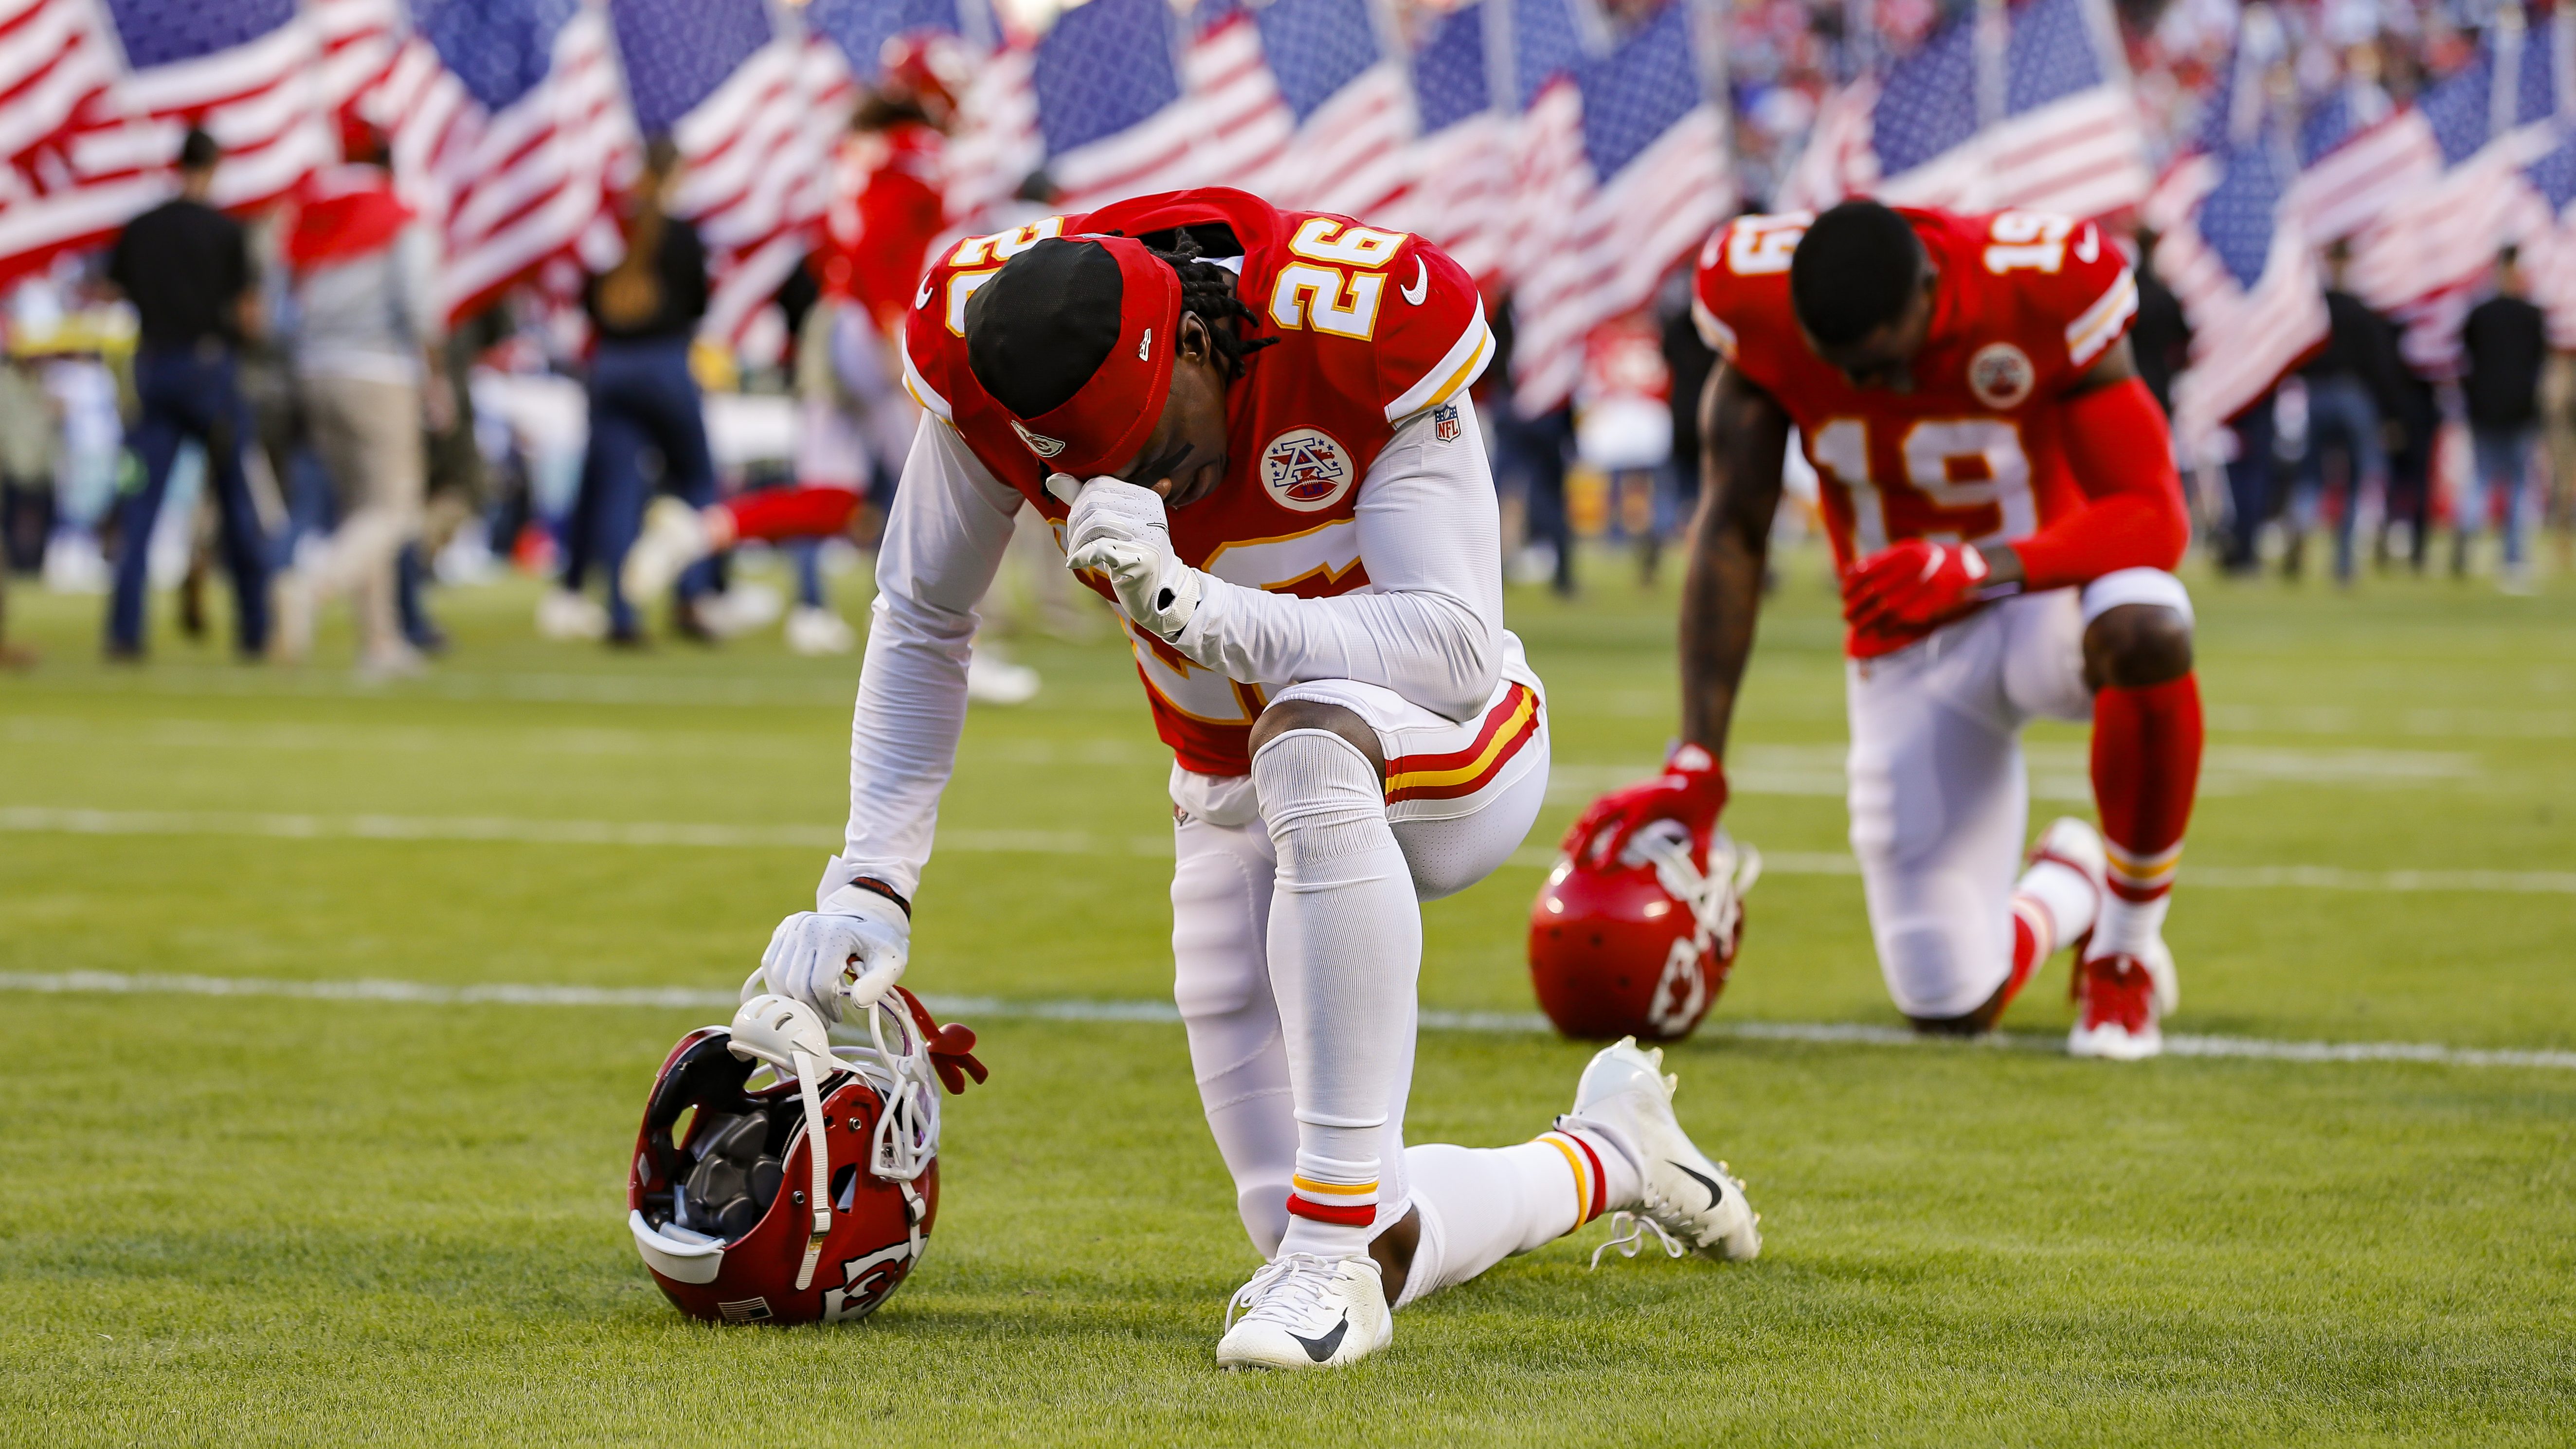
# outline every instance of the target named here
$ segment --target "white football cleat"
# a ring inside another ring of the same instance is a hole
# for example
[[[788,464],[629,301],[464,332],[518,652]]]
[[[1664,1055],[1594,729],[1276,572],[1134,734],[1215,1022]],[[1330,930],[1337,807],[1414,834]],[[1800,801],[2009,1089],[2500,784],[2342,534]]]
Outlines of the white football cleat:
[[[1041,681],[1037,670],[1002,659],[988,647],[975,650],[970,656],[967,674],[968,699],[979,703],[1008,706],[1026,703],[1038,693]]]
[[[640,604],[662,596],[682,572],[711,553],[711,537],[698,509],[675,497],[660,497],[648,508],[642,529],[626,554],[620,573],[620,584],[625,597]]]
[[[2078,962],[2076,983],[2080,1014],[2069,1035],[2068,1053],[2075,1057],[2131,1061],[2157,1056],[2162,1053],[2161,1021],[2178,1007],[2178,974],[2170,949],[2158,937],[2142,955],[2103,955]]]
[[[536,615],[536,628],[542,638],[554,641],[584,642],[602,640],[608,634],[609,622],[605,607],[584,594],[555,588],[540,598]]]
[[[800,605],[789,612],[784,629],[786,643],[792,652],[806,656],[840,655],[851,652],[856,642],[855,632],[838,613],[828,608]]]
[[[1347,1364],[1386,1347],[1392,1339],[1392,1313],[1386,1302],[1379,1267],[1367,1255],[1338,1261],[1304,1253],[1287,1253],[1260,1269],[1228,1304],[1226,1330],[1217,1348],[1217,1362],[1224,1368],[1312,1369]]]
[[[1752,1260],[1760,1250],[1759,1224],[1740,1183],[1725,1166],[1703,1155],[1681,1127],[1669,1104],[1679,1078],[1663,1074],[1661,1049],[1644,1050],[1630,1036],[1596,1054],[1580,1078],[1573,1110],[1559,1125],[1597,1124],[1623,1136],[1636,1148],[1642,1180],[1642,1200],[1635,1216],[1652,1225],[1670,1246],[1675,1242],[1714,1260]]]

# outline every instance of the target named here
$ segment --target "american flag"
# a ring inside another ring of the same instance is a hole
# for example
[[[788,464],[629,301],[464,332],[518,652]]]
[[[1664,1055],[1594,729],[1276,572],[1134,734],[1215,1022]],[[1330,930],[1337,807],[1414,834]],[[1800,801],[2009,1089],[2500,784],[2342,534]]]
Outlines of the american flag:
[[[608,9],[635,122],[642,135],[670,134],[687,165],[673,208],[695,222],[709,250],[713,288],[701,335],[739,343],[756,321],[773,321],[766,304],[811,248],[827,199],[829,151],[846,122],[846,69],[801,36],[775,27],[763,0],[619,0]]]
[[[1193,182],[1218,182],[1258,194],[1276,204],[1293,204],[1305,170],[1296,142],[1297,117],[1287,103],[1265,55],[1264,28],[1238,0],[1208,0],[1195,10],[1182,63],[1184,109],[1193,152],[1189,165]]]
[[[1414,128],[1413,106],[1404,66],[1391,57],[1384,16],[1372,0],[1274,0],[1253,13],[1270,74],[1295,131],[1289,173],[1281,178],[1280,204],[1376,220],[1388,216],[1411,183],[1418,158],[1409,144]]]
[[[2310,113],[2300,129],[2299,148],[2303,171],[2290,187],[2285,203],[2307,237],[2320,244],[2351,236],[2371,225],[2414,191],[2435,181],[2444,161],[2430,123],[2419,109],[2393,108],[2378,86],[2354,83],[2332,93]]]
[[[1194,185],[1203,179],[1194,154],[1194,133],[1201,119],[1185,98],[1173,12],[1165,0],[1093,0],[1063,13],[1033,49],[1030,78],[1047,167],[1061,193],[1058,209],[1080,213],[1118,199]]]
[[[450,318],[470,314],[549,261],[578,255],[601,267],[613,262],[618,242],[603,217],[612,185],[632,176],[638,141],[619,92],[613,42],[603,5],[582,0],[413,0],[410,31],[393,48],[389,65],[351,101],[358,114],[384,131],[397,189],[442,239],[441,297]],[[324,0],[355,18],[371,0]],[[333,27],[342,36],[359,33],[353,23]],[[367,42],[344,41],[352,52]]]
[[[44,131],[11,158],[0,191],[0,276],[23,272],[66,249],[101,243],[169,190],[168,170],[187,125],[202,125],[225,147],[211,199],[220,207],[249,208],[282,195],[338,154],[319,88],[319,33],[292,0],[106,0],[105,8],[126,62],[103,91],[95,84],[106,36],[74,34],[82,25],[50,5],[21,12],[3,39],[17,39],[11,71],[32,82],[27,132]],[[62,89],[81,93],[66,103],[43,91],[42,59],[49,35],[79,49],[76,58],[56,48],[54,65],[74,64]],[[49,96],[39,113],[34,97]]]
[[[1495,104],[1488,45],[1488,5],[1498,8],[1507,0],[1480,0],[1443,15],[1424,16],[1407,65],[1416,109],[1417,138],[1412,145],[1412,187],[1394,215],[1403,225],[1438,244],[1483,285],[1497,282],[1504,268],[1506,238],[1513,219],[1510,208],[1511,164],[1508,126]]]
[[[2401,351],[2412,367],[2434,376],[2453,374],[2460,363],[2459,332],[2475,287],[2486,278],[2500,246],[2530,240],[2550,230],[2554,217],[2522,173],[2558,146],[2555,50],[2551,34],[2531,35],[2521,27],[2519,9],[2506,7],[2476,56],[2460,70],[2426,92],[2419,103],[2446,165],[2441,175],[2404,198],[2356,242],[2350,278],[2357,296],[2405,325]],[[2574,18],[2562,13],[2555,22],[2561,36]]]
[[[1877,79],[1865,79],[1829,101],[1777,204],[1781,209],[1817,209],[1852,195],[1870,194],[1892,203],[1975,211],[2015,207],[2093,218],[2138,204],[2150,189],[2144,135],[2106,0],[1981,0]]]
[[[2240,115],[2222,115],[2200,147],[2173,166],[2141,208],[2143,220],[2159,234],[2153,263],[2181,303],[2193,330],[2192,363],[2175,384],[2175,425],[2188,453],[2204,457],[2220,426],[2261,398],[2283,375],[2327,339],[2329,324],[2312,246],[2284,205],[2298,171],[2289,135],[2262,110],[2250,105]],[[2262,66],[2240,65],[2235,85],[2241,100],[2260,94]]]
[[[1598,324],[1644,303],[1675,264],[1696,252],[1708,233],[1737,207],[1722,115],[1709,101],[1703,36],[1689,0],[1670,0],[1602,54],[1571,56],[1570,76],[1541,84],[1523,117],[1529,134],[1522,175],[1538,187],[1522,199],[1544,209],[1522,217],[1523,272],[1515,292],[1515,403],[1526,416],[1552,409],[1570,397],[1582,371],[1584,337]],[[1524,3],[1514,19],[1539,19],[1543,29],[1517,37],[1526,61],[1532,40],[1545,48],[1580,42],[1570,7],[1555,7],[1565,25],[1548,20],[1546,7]]]
[[[2530,298],[2543,306],[2548,316],[2552,345],[2562,350],[2576,349],[2576,219],[2570,216],[2576,205],[2576,135],[2571,137],[2524,170],[2521,181],[2531,189],[2549,219],[2525,241],[2522,253],[2532,285]]]

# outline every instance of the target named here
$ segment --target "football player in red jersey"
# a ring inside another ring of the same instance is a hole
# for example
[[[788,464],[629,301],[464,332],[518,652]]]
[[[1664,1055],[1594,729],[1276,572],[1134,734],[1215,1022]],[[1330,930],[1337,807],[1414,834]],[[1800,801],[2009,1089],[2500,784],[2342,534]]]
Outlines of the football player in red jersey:
[[[1207,1117],[1264,1266],[1235,1298],[1217,1356],[1225,1365],[1296,1368],[1349,1362],[1389,1342],[1393,1309],[1612,1211],[1632,1213],[1711,1257],[1749,1257],[1759,1244],[1741,1189],[1678,1128],[1657,1059],[1625,1043],[1595,1057],[1555,1129],[1517,1148],[1404,1146],[1421,940],[1419,902],[1474,885],[1520,845],[1544,797],[1549,749],[1543,689],[1501,619],[1497,505],[1484,451],[1459,401],[1494,349],[1471,278],[1416,237],[1215,189],[1146,197],[965,242],[934,261],[907,319],[906,380],[925,409],[889,521],[853,731],[849,832],[818,888],[818,909],[782,923],[763,962],[767,988],[831,1012],[876,998],[904,967],[911,909],[958,736],[973,613],[1022,508],[1038,510],[1084,580],[1119,608],[1173,773],[1175,988]]]
[[[1817,471],[1847,618],[1850,825],[1884,977],[1898,1006],[1925,1032],[1983,1033],[2057,945],[2080,942],[2074,1053],[2127,1059],[2155,1054],[2174,999],[2174,968],[2160,933],[2197,777],[2202,735],[2188,595],[2174,575],[2189,529],[2163,415],[2135,374],[2125,335],[2138,292],[2121,255],[2095,224],[2024,212],[1963,216],[1852,201],[1821,215],[1743,216],[1710,239],[1695,276],[1695,313],[1724,362],[1703,397],[1705,487],[1682,614],[1683,730],[1664,777],[1596,804],[1597,821],[1713,820],[1726,801],[1723,747],[1753,635],[1766,547],[1791,427]],[[2102,829],[2064,818],[2045,831],[2016,884],[2028,806],[2019,729],[2032,718],[2092,719],[2092,781]]]

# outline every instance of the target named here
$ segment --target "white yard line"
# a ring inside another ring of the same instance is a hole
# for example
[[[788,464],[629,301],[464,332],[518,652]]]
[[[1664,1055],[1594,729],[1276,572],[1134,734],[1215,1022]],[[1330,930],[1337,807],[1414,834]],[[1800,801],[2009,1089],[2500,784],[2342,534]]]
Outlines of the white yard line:
[[[0,807],[0,832],[113,836],[220,836],[300,840],[340,839],[673,847],[831,850],[840,844],[838,827],[558,820],[473,816],[441,817],[180,811],[117,811],[44,807]],[[2364,870],[2308,865],[2244,866],[2192,865],[2184,867],[2183,882],[2197,888],[2318,890],[2387,893],[2447,892],[2576,895],[2576,871]],[[1000,830],[957,828],[940,830],[936,846],[944,851],[1080,856],[1109,854],[1168,859],[1172,842],[1162,834],[1115,837],[1074,830]],[[1779,851],[1764,853],[1765,872],[1781,875],[1856,876],[1858,862],[1840,853]],[[1557,859],[1549,847],[1525,847],[1509,859],[1514,867],[1546,869]]]
[[[737,1002],[735,992],[687,988],[612,988],[515,984],[452,985],[381,979],[303,981],[77,971],[60,973],[0,973],[0,990],[47,994],[249,997],[404,1004],[683,1009],[727,1014]],[[2168,1055],[2319,1063],[2401,1062],[2448,1066],[2576,1070],[2576,1051],[2458,1048],[2435,1043],[2298,1041],[2168,1034]],[[1179,1024],[1178,1012],[1168,1001],[1053,1000],[925,995],[923,1001],[940,1016],[968,1021],[1002,1019]],[[1952,1047],[1962,1045],[1886,1025],[1714,1021],[1702,1033],[1720,1039],[1882,1047]],[[1425,1011],[1419,1015],[1424,1029],[1491,1034],[1544,1034],[1551,1028],[1538,1013]],[[2061,1051],[2063,1038],[2031,1033],[2000,1033],[1970,1048]]]

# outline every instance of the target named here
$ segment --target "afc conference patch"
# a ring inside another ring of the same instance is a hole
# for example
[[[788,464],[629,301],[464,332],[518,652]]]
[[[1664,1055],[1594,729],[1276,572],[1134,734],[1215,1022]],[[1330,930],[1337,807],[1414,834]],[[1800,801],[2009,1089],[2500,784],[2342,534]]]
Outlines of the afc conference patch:
[[[1318,428],[1304,427],[1281,432],[1264,447],[1261,459],[1262,478],[1268,494],[1281,506],[1296,512],[1316,512],[1330,508],[1343,499],[1357,480],[1350,457],[1338,442]]]
[[[1455,404],[1444,403],[1433,410],[1433,418],[1437,440],[1444,443],[1455,442],[1463,435],[1463,425],[1460,411]]]

